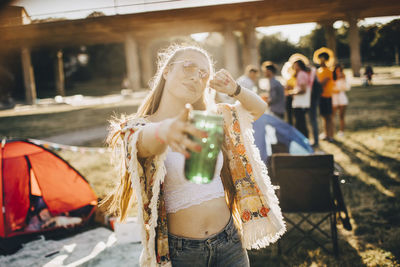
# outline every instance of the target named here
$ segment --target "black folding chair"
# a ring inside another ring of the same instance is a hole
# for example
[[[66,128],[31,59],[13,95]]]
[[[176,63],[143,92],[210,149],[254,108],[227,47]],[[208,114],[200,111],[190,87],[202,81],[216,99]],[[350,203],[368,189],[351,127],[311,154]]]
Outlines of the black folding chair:
[[[279,186],[278,196],[280,201],[280,206],[288,226],[291,226],[285,235],[286,236],[297,230],[303,236],[295,241],[291,240],[291,244],[286,244],[284,251],[280,240],[278,243],[278,254],[282,253],[287,254],[304,240],[309,239],[315,243],[329,254],[333,251],[334,256],[338,258],[338,248],[336,220],[335,212],[337,211],[333,189],[334,171],[334,166],[333,155],[306,155],[302,156],[285,154],[272,154],[271,165],[271,177],[272,183]],[[325,238],[331,239],[333,247],[332,251],[328,250],[316,237],[319,232]],[[330,225],[330,233],[322,228],[323,224],[329,221]],[[288,216],[295,213],[300,220],[296,222]],[[283,244],[286,239],[285,237],[282,242]],[[316,216],[318,220],[315,220]]]

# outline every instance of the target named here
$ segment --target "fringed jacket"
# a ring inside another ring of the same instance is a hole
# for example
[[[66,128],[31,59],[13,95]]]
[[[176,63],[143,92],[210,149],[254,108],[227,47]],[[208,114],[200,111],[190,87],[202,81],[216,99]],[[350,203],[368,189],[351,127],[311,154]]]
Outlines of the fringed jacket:
[[[236,191],[236,203],[234,213],[240,216],[236,219],[242,238],[243,246],[248,249],[265,247],[279,239],[286,229],[276,195],[270,181],[265,164],[261,161],[258,149],[255,147],[251,124],[253,119],[252,115],[239,104],[234,105],[218,104],[217,112],[224,116],[224,141],[223,145],[228,154],[229,168]],[[141,160],[137,156],[137,142],[139,133],[144,125],[149,122],[145,119],[140,118],[127,121],[121,124],[121,128],[115,133],[120,145],[117,151],[122,161],[123,174],[131,186],[138,204],[138,218],[141,228],[143,250],[140,259],[140,266],[171,266],[169,255],[168,242],[167,216],[163,196],[163,183],[166,172],[164,162],[167,152]]]

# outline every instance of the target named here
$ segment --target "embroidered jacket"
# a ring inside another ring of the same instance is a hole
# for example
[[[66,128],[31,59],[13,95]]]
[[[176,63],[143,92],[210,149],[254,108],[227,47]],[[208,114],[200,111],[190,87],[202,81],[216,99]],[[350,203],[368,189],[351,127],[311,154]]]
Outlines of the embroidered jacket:
[[[236,200],[237,204],[234,213],[239,214],[239,229],[242,235],[243,246],[248,249],[265,247],[279,239],[286,229],[277,198],[268,176],[266,167],[260,158],[259,151],[255,146],[252,131],[252,115],[240,105],[218,104],[218,113],[224,116],[224,131],[225,137],[223,145],[229,160],[229,168],[236,191]],[[140,266],[171,266],[169,255],[168,240],[167,215],[163,195],[163,183],[166,172],[164,162],[167,152],[147,158],[143,161],[138,160],[136,144],[141,128],[148,123],[144,118],[125,121],[116,134],[120,145],[119,154],[125,169],[125,178],[129,179],[138,204],[138,220],[141,225],[141,229],[143,250],[140,259]]]

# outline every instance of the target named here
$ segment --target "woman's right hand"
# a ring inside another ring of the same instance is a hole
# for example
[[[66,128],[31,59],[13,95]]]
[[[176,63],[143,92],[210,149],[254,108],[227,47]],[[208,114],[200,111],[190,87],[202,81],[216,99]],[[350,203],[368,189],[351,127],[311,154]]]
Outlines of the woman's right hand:
[[[190,135],[199,139],[207,137],[207,132],[199,130],[192,124],[188,120],[189,113],[191,109],[191,105],[186,105],[185,108],[177,117],[161,121],[158,126],[158,137],[165,142],[165,144],[169,145],[173,151],[178,152],[184,154],[187,159],[190,155],[189,150],[196,152],[201,152],[202,146],[189,138],[189,134]]]

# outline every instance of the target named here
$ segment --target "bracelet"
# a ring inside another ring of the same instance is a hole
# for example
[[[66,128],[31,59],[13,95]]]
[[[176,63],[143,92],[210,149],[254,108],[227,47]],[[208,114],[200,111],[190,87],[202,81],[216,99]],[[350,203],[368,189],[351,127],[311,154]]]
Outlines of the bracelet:
[[[238,83],[236,89],[236,91],[232,94],[228,96],[233,97],[234,97],[240,94],[241,90],[241,87]]]
[[[156,140],[158,140],[161,144],[165,144],[165,141],[159,137],[159,135],[158,131],[161,125],[161,123],[160,123],[156,126],[155,131],[155,136]]]

